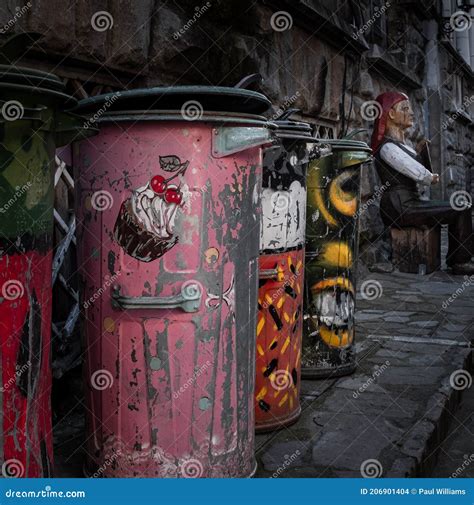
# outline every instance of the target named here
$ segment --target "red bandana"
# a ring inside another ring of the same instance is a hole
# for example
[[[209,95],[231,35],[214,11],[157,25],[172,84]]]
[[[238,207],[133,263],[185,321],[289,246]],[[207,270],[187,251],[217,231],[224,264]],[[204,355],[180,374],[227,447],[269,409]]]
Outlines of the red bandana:
[[[381,105],[381,111],[379,117],[376,119],[371,141],[371,146],[374,153],[379,146],[385,134],[388,114],[392,107],[401,101],[408,100],[408,96],[403,93],[395,92],[386,92],[379,95],[376,100]]]

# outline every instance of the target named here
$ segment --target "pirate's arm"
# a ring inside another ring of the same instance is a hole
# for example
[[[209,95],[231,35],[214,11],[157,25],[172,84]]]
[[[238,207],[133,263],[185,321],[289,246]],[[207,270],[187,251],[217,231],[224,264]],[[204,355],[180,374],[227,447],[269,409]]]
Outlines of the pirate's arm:
[[[436,174],[433,174],[417,161],[402,149],[394,143],[388,142],[381,147],[380,154],[381,158],[393,169],[417,182],[424,184],[432,184],[438,181]]]

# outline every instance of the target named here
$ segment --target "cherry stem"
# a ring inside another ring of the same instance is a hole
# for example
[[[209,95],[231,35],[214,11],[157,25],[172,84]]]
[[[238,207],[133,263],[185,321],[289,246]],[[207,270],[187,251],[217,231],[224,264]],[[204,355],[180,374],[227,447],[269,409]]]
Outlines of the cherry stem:
[[[189,162],[185,162],[177,172],[173,175],[167,179],[165,179],[165,182],[169,183],[168,182],[174,179],[178,176],[185,172],[189,165]]]

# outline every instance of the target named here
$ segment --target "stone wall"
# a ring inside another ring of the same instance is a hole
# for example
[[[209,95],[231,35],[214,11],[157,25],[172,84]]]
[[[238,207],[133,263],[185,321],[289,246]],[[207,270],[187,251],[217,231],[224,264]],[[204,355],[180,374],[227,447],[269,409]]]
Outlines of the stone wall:
[[[66,3],[61,0],[5,0],[0,6],[0,24],[15,20],[2,36],[23,31],[36,31],[45,37],[23,58],[24,62],[48,69],[66,78],[78,76],[95,84],[105,84],[114,89],[156,85],[191,84],[233,85],[246,75],[257,72],[264,77],[262,89],[277,106],[286,102],[302,110],[302,117],[334,127],[336,133],[361,128],[371,130],[373,123],[363,117],[361,110],[366,102],[374,99],[380,92],[398,89],[410,95],[416,115],[416,126],[409,136],[414,143],[425,136],[431,139],[434,170],[443,173],[442,186],[433,189],[433,196],[446,199],[453,190],[470,189],[470,170],[472,166],[472,123],[462,115],[455,115],[453,75],[458,73],[464,82],[466,98],[472,96],[472,74],[459,70],[459,63],[439,41],[441,25],[429,1],[412,2],[404,0],[383,1],[317,0],[278,1],[224,0],[165,2],[157,0],[79,0]],[[364,258],[371,263],[386,259],[390,251],[376,204],[371,204],[374,193],[378,193],[379,181],[371,166],[364,168],[362,183],[362,201],[365,210],[361,217],[361,240]],[[272,26],[272,14],[279,10],[289,13],[289,28],[281,31]],[[360,133],[357,138],[368,141],[369,133]],[[101,19],[96,17],[99,11],[107,11]],[[94,29],[94,23],[105,23]]]

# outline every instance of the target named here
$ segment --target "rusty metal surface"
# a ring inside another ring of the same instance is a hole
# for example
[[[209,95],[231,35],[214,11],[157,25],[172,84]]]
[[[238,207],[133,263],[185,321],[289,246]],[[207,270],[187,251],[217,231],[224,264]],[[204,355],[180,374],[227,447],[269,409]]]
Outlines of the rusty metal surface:
[[[88,435],[89,470],[101,467],[106,476],[178,477],[182,476],[223,477],[248,477],[255,471],[254,446],[255,331],[256,327],[259,224],[260,218],[261,148],[255,147],[219,159],[212,157],[212,125],[200,122],[178,121],[168,123],[144,121],[124,126],[104,124],[98,137],[75,146],[74,163],[79,179],[78,213],[80,222],[78,239],[84,289],[82,304],[85,314],[87,404],[90,409]],[[121,295],[143,299],[147,297],[175,297],[189,280],[201,286],[202,298],[198,312],[186,312],[180,309],[113,309],[113,291],[119,286]]]

